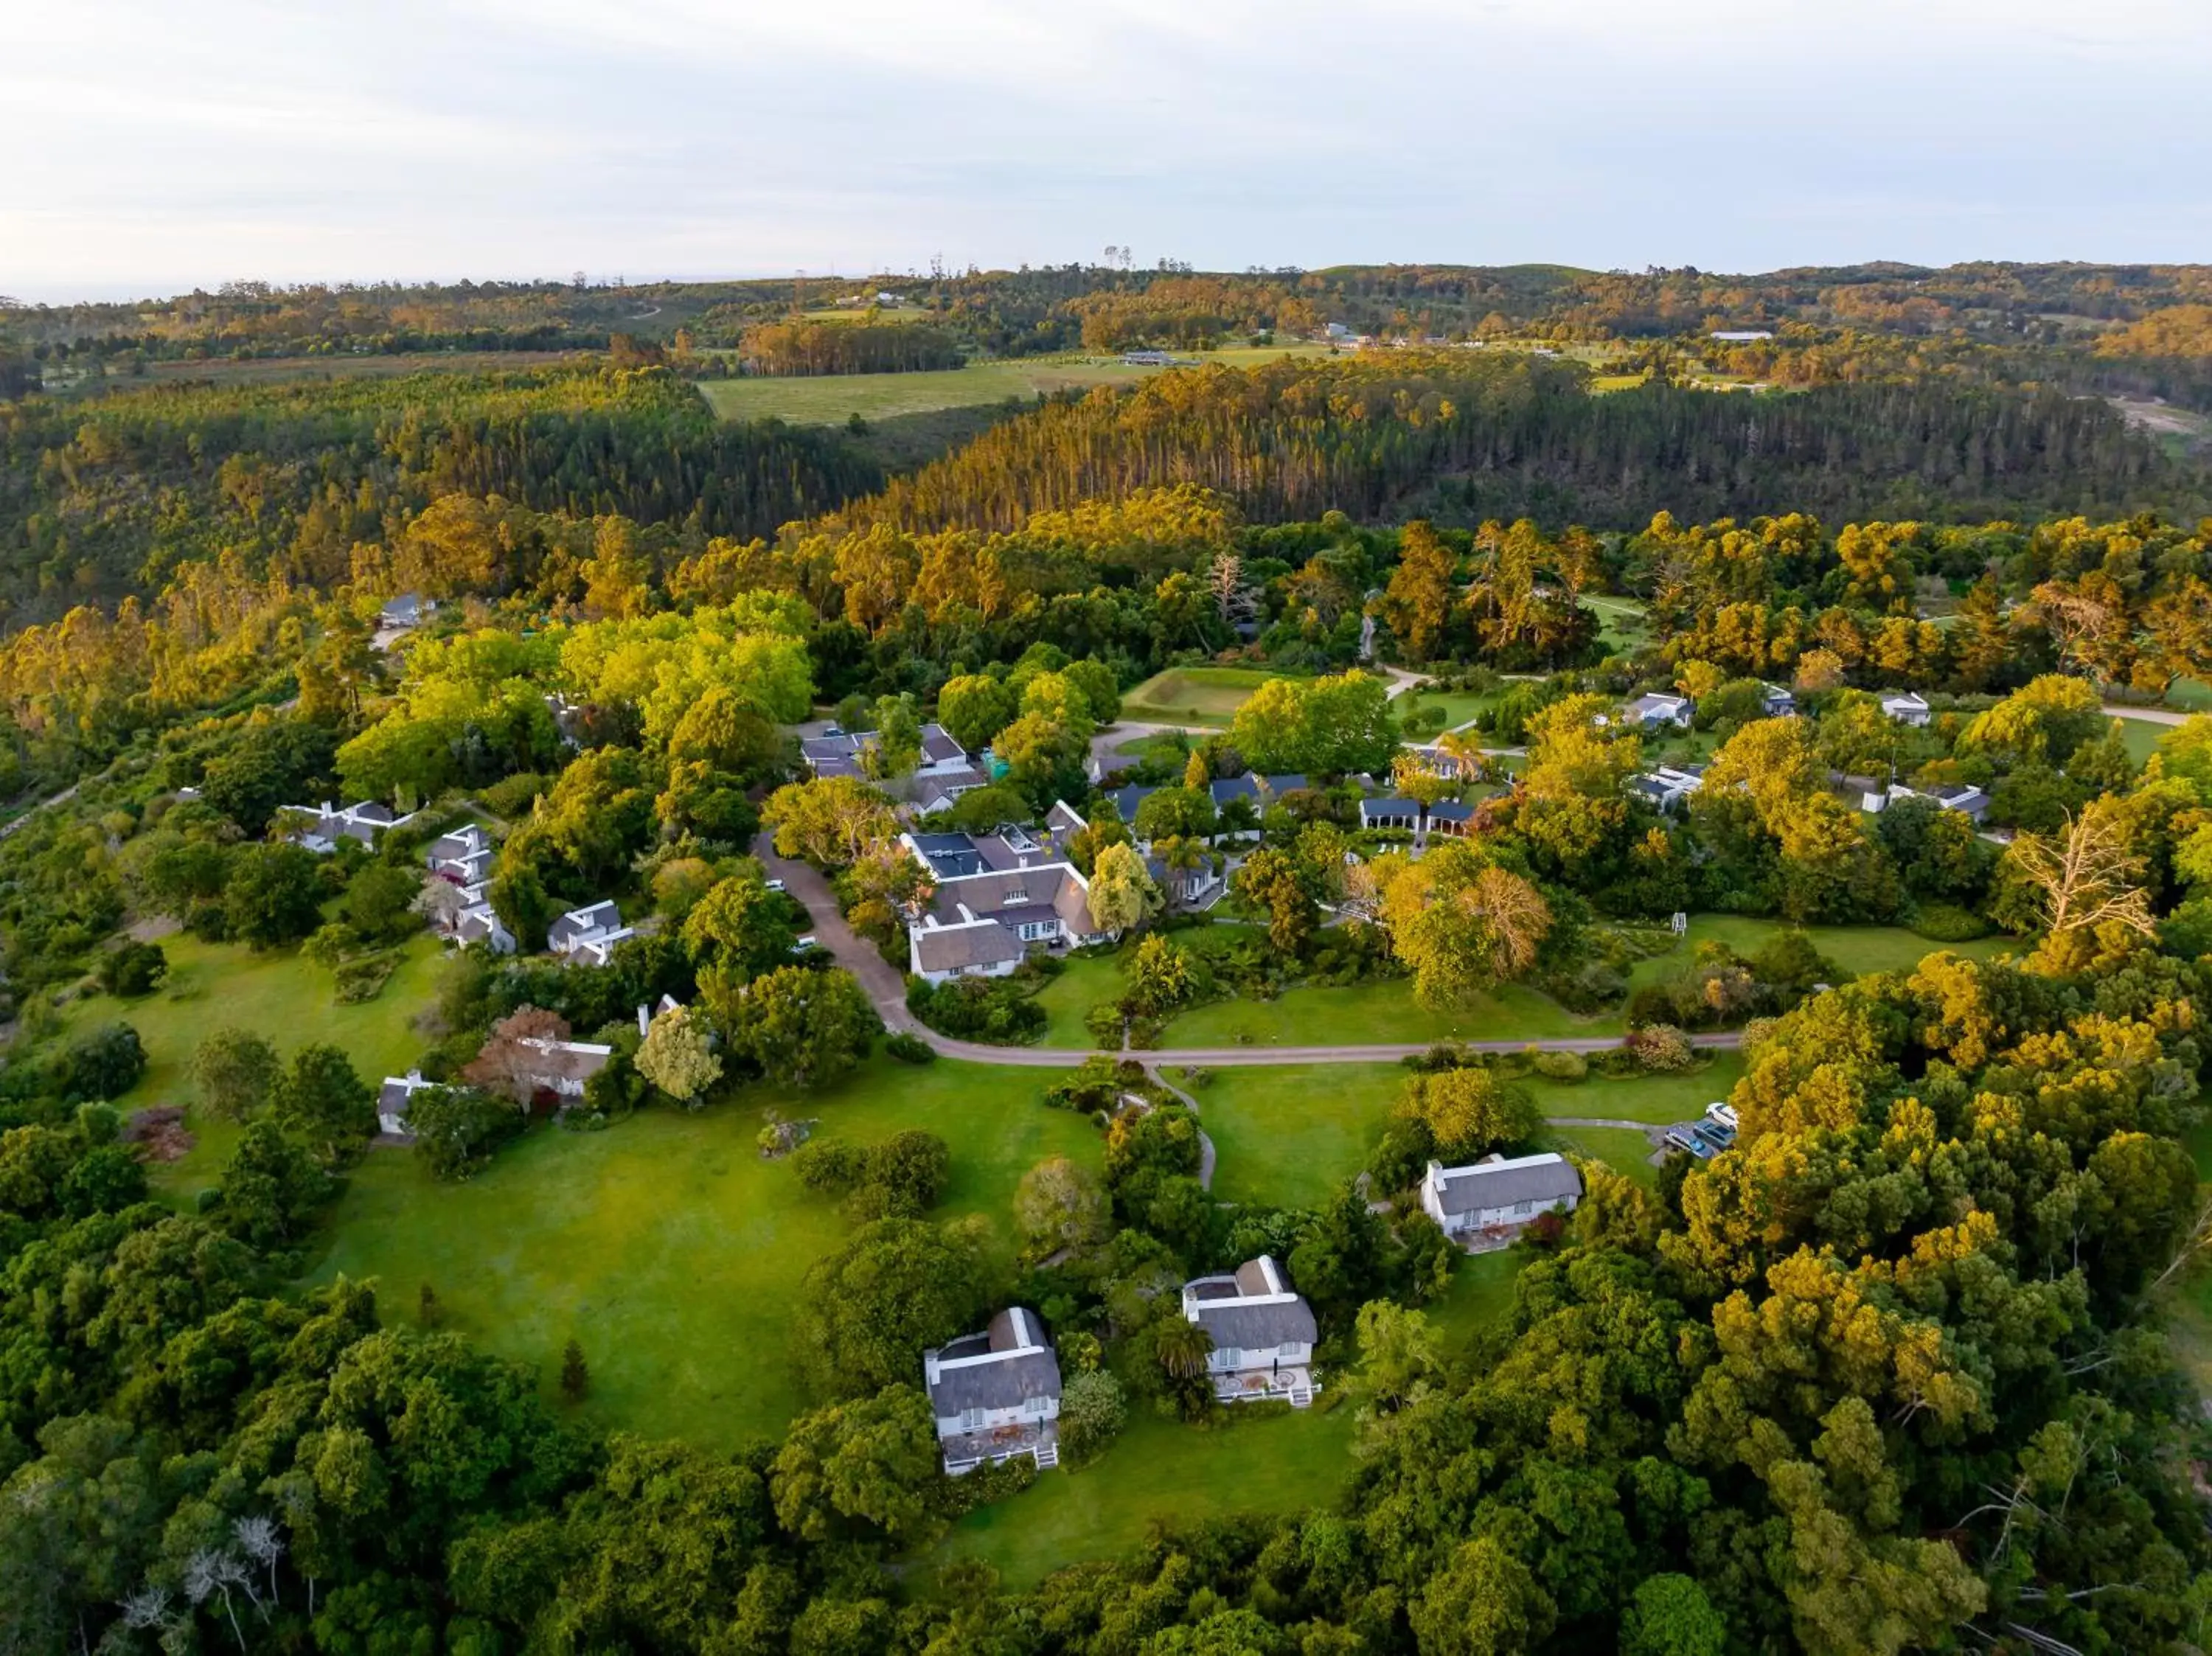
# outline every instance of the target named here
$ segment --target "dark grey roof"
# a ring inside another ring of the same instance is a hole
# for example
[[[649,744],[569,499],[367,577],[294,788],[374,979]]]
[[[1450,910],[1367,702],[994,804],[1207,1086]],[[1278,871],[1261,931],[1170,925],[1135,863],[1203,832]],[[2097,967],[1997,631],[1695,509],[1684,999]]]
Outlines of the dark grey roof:
[[[1409,798],[1389,798],[1374,799],[1364,799],[1361,802],[1360,810],[1363,821],[1377,817],[1418,817],[1420,809],[1417,802]]]
[[[973,839],[965,833],[920,834],[914,836],[915,847],[921,858],[940,878],[954,878],[983,872],[985,863]]]
[[[1133,823],[1139,808],[1144,799],[1158,790],[1155,786],[1131,784],[1114,792],[1109,796],[1121,820],[1126,823]]]
[[[966,758],[966,749],[939,725],[933,723],[923,725],[921,731],[921,753],[926,762],[941,763]]]
[[[1247,798],[1259,804],[1263,786],[1269,801],[1279,800],[1285,793],[1304,789],[1310,785],[1304,774],[1288,773],[1262,777],[1249,773],[1237,777],[1215,780],[1208,786],[1211,798],[1217,807],[1225,804],[1231,798]]]
[[[1528,1202],[1547,1206],[1571,1197],[1579,1198],[1583,1186],[1575,1168],[1561,1156],[1548,1154],[1443,1169],[1436,1179],[1439,1204],[1446,1213],[1455,1214]]]
[[[1470,821],[1474,813],[1474,807],[1462,802],[1440,800],[1428,808],[1431,818],[1444,821],[1463,822]]]
[[[916,947],[916,961],[921,970],[930,972],[957,971],[973,967],[997,964],[1021,958],[1026,949],[1018,937],[1005,925],[996,923],[922,929],[913,933]]]
[[[404,1117],[408,1113],[414,1089],[405,1079],[386,1077],[383,1082],[379,1094],[379,1114]]]
[[[1000,1410],[1016,1408],[1034,1398],[1060,1397],[1061,1383],[1055,1356],[1045,1342],[1042,1324],[1034,1313],[1016,1306],[999,1313],[984,1331],[962,1337],[927,1356],[925,1370],[933,1361],[937,1366],[936,1379],[927,1383],[934,1413],[940,1417],[951,1417],[968,1409]]]
[[[1316,1337],[1317,1325],[1309,1305],[1300,1295],[1284,1300],[1270,1301],[1243,1299],[1203,1301],[1195,1307],[1195,1320],[1211,1334],[1218,1349],[1257,1350],[1293,1343],[1311,1344]]]

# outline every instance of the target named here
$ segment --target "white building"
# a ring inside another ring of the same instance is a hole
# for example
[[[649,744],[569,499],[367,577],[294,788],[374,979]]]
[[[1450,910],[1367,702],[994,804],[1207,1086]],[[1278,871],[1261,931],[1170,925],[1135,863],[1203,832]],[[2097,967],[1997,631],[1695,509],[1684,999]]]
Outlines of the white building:
[[[1206,1362],[1218,1398],[1229,1402],[1284,1397],[1295,1407],[1309,1406],[1315,1388],[1310,1368],[1317,1325],[1310,1305],[1291,1289],[1272,1257],[1263,1255],[1238,1267],[1235,1273],[1200,1277],[1187,1283],[1182,1292],[1185,1319],[1206,1329],[1214,1344]]]
[[[1678,810],[1702,785],[1702,776],[1698,772],[1662,766],[1653,771],[1632,778],[1627,785],[1628,791],[1650,802],[1658,809],[1669,811]]]
[[[634,929],[623,924],[617,904],[611,899],[562,914],[548,929],[548,951],[563,957],[571,963],[605,967],[617,943],[635,935]]]
[[[1665,726],[1679,730],[1690,729],[1694,715],[1694,706],[1689,698],[1678,695],[1654,692],[1639,696],[1625,708],[1624,716],[1630,722],[1647,731]]]
[[[1421,1206],[1454,1240],[1488,1247],[1504,1247],[1539,1214],[1554,1210],[1571,1212],[1581,1197],[1582,1183],[1573,1165],[1556,1152],[1507,1158],[1493,1155],[1471,1165],[1446,1168],[1439,1162],[1429,1162],[1420,1188]]]
[[[924,1353],[925,1380],[947,1473],[958,1476],[984,1464],[1030,1455],[1041,1470],[1058,1465],[1056,1423],[1063,1390],[1057,1362],[1036,1313],[1017,1306],[997,1313],[987,1329]]]
[[[1893,720],[1914,728],[1925,727],[1930,721],[1932,714],[1929,703],[1918,694],[1908,691],[1885,695],[1880,702],[1882,713]]]
[[[417,1070],[411,1070],[404,1077],[385,1077],[380,1088],[378,1112],[380,1132],[389,1137],[412,1139],[413,1134],[408,1119],[412,1095],[416,1092],[437,1084],[425,1080]]]
[[[382,832],[413,821],[413,813],[400,816],[381,803],[366,801],[342,807],[326,801],[316,807],[290,806],[281,808],[288,826],[287,839],[320,856],[334,852],[341,840],[350,839],[371,847]]]

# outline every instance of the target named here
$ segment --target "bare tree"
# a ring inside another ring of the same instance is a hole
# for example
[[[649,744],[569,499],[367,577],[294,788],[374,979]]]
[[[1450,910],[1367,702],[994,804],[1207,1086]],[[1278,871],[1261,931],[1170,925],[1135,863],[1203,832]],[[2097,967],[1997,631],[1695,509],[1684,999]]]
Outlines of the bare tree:
[[[136,1631],[150,1630],[166,1626],[169,1616],[170,1595],[167,1588],[149,1582],[120,1601],[118,1607],[125,1626]]]
[[[222,1606],[241,1650],[246,1647],[231,1598],[231,1587],[245,1584],[246,1574],[241,1559],[227,1549],[203,1548],[192,1554],[185,1567],[184,1584],[186,1597],[196,1608],[217,1592],[222,1595]]]
[[[238,1543],[248,1557],[261,1564],[267,1570],[272,1603],[281,1599],[276,1568],[284,1551],[284,1543],[273,1519],[264,1515],[240,1516],[233,1530]]]
[[[2141,883],[2143,861],[2130,846],[2128,825],[2117,811],[2099,802],[2068,821],[2064,832],[2055,837],[2023,832],[2014,838],[2007,859],[2036,890],[2046,929],[2056,936],[2115,921],[2141,935],[2155,935],[2148,896]]]
[[[1217,553],[1207,572],[1207,580],[1221,621],[1229,627],[1250,619],[1256,614],[1256,597],[1243,581],[1240,558],[1231,552]]]

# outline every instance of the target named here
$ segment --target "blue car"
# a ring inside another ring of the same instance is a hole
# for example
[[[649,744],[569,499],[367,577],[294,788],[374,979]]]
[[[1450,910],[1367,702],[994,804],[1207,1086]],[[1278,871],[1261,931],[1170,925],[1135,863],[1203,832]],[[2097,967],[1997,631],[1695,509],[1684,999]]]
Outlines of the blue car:
[[[1710,1159],[1714,1153],[1713,1148],[1692,1130],[1678,1126],[1668,1130],[1663,1136],[1664,1143],[1684,1151],[1698,1160]]]

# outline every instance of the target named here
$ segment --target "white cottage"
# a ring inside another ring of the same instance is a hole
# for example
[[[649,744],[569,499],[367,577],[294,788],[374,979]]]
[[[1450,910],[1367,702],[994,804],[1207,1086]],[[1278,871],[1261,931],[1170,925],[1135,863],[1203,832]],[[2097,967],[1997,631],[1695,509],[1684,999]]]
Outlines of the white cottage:
[[[1556,1152],[1509,1158],[1493,1155],[1473,1164],[1449,1168],[1430,1161],[1420,1187],[1421,1206],[1453,1240],[1480,1246],[1504,1246],[1540,1214],[1554,1210],[1572,1211],[1583,1193],[1579,1175],[1571,1163]]]
[[[1017,1306],[999,1313],[986,1329],[924,1353],[925,1379],[947,1472],[957,1477],[984,1464],[1030,1455],[1041,1470],[1058,1464],[1056,1425],[1062,1391],[1056,1358],[1035,1313]]]
[[[1206,1329],[1214,1343],[1206,1363],[1218,1398],[1229,1402],[1285,1397],[1295,1408],[1309,1406],[1315,1388],[1309,1367],[1318,1328],[1309,1303],[1292,1290],[1273,1257],[1264,1255],[1242,1265],[1234,1273],[1194,1278],[1182,1291],[1185,1319]]]

